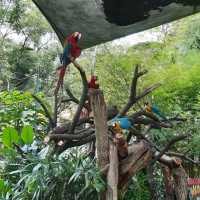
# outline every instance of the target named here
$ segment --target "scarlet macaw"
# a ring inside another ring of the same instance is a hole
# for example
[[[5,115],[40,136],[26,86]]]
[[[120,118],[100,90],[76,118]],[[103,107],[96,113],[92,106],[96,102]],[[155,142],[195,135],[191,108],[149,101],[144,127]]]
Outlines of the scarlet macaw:
[[[88,88],[91,89],[99,89],[99,84],[95,82],[99,81],[98,80],[98,77],[94,75],[92,75],[90,81],[88,83]]]
[[[78,42],[81,38],[81,33],[77,32],[76,32],[67,37],[63,44],[64,48],[63,53],[61,57],[61,63],[62,65],[57,69],[60,70],[59,74],[59,78],[55,92],[56,93],[57,93],[61,85],[63,88],[63,82],[67,66],[71,63],[71,60],[75,60],[77,58],[81,55],[81,50],[78,46]]]

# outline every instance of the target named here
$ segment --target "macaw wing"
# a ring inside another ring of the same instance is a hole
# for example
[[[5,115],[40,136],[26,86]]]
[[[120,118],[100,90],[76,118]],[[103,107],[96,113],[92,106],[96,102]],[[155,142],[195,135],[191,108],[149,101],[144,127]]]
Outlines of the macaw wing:
[[[155,105],[153,105],[152,108],[152,112],[156,114],[159,114],[160,112],[157,106]]]
[[[67,56],[68,58],[71,53],[72,45],[69,43],[68,42],[65,48],[64,47],[63,56],[63,60],[67,58]]]
[[[132,127],[132,125],[129,119],[130,118],[124,117],[123,118],[119,118],[120,126],[122,129],[128,129]]]

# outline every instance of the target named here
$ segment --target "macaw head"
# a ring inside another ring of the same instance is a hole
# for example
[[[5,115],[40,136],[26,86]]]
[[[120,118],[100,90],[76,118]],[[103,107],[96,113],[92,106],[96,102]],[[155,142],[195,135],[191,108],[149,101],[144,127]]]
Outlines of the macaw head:
[[[113,125],[115,131],[119,133],[121,132],[121,130],[120,123],[118,122],[114,122]]]
[[[91,80],[97,81],[98,79],[99,78],[95,75],[92,75],[91,78]]]
[[[145,102],[146,113],[147,112],[152,112],[152,107],[150,103],[149,102]]]
[[[82,34],[79,32],[75,32],[71,35],[76,39],[77,43],[81,38]]]

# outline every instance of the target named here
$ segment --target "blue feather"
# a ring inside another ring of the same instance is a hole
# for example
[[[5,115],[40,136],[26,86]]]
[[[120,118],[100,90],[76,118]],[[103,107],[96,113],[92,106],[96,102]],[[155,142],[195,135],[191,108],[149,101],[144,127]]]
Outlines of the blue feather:
[[[112,120],[113,124],[115,122],[119,122],[120,126],[120,128],[125,129],[130,129],[133,125],[129,119],[128,117],[120,117],[122,118],[118,117],[116,118],[115,118]]]

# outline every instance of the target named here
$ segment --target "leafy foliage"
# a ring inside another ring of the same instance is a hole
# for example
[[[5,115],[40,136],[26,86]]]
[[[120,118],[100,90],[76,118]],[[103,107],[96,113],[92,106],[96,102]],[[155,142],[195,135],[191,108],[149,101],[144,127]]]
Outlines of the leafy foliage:
[[[29,144],[29,145],[33,143],[34,135],[33,134],[33,130],[31,126],[26,126],[22,128],[22,130],[21,137],[23,141],[25,144]]]
[[[12,147],[13,143],[16,143],[17,144],[19,140],[19,136],[17,132],[14,128],[10,127],[8,127],[4,129],[3,132],[2,140],[4,145],[7,147]]]

